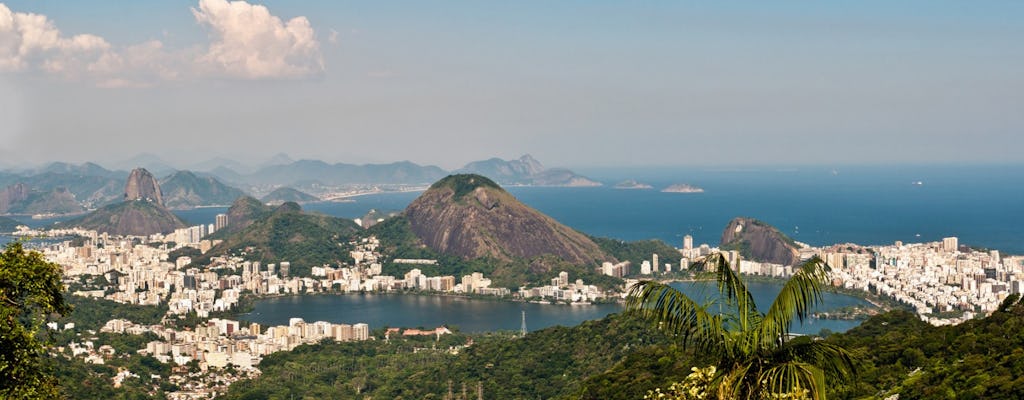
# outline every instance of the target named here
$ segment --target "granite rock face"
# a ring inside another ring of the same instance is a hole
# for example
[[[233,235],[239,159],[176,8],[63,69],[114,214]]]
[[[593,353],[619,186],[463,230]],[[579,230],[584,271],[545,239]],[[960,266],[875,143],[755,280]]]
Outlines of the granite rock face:
[[[577,265],[595,264],[610,258],[588,237],[523,204],[488,178],[472,174],[449,176],[436,183],[408,206],[404,213],[413,232],[429,247],[441,253],[456,255],[465,259],[488,257],[502,260],[529,259],[550,254]]]
[[[160,187],[157,180],[150,172],[143,168],[137,168],[132,170],[127,180],[124,193],[124,201],[144,200],[156,203],[161,206],[164,206],[163,197]]]
[[[731,220],[723,232],[720,245],[723,250],[737,250],[744,259],[759,262],[764,262],[785,265],[795,265],[799,263],[799,252],[796,242],[767,223],[752,218],[738,217]]]

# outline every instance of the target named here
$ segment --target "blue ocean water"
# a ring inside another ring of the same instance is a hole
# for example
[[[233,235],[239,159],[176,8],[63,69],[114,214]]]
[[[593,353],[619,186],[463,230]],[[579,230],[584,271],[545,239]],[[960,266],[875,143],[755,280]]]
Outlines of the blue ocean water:
[[[906,242],[936,241],[948,236],[958,236],[962,244],[997,249],[1006,254],[1024,254],[1024,166],[873,166],[713,169],[685,168],[647,168],[583,169],[578,172],[605,183],[605,187],[585,188],[532,187],[506,188],[521,201],[580,231],[593,235],[632,240],[657,238],[678,247],[684,235],[691,234],[696,243],[718,244],[723,229],[734,216],[746,216],[764,220],[797,240],[814,245],[853,243],[868,245],[888,244],[898,240]],[[361,218],[368,210],[401,211],[420,194],[412,192],[379,194],[354,197],[352,202],[323,202],[303,205],[304,209],[345,218]],[[175,212],[191,224],[212,223],[217,213],[225,212],[226,208],[214,207]],[[661,193],[659,189],[674,183],[687,183],[706,189],[704,194]],[[633,179],[653,185],[654,190],[621,190],[610,187],[624,179]],[[34,227],[52,224],[56,219],[40,220],[16,217]]]
[[[1024,254],[1024,166],[874,166],[870,167],[828,167],[717,169],[652,168],[640,169],[596,169],[579,171],[589,177],[605,182],[607,186],[590,188],[512,187],[507,189],[523,202],[578,230],[592,235],[634,240],[657,238],[679,247],[684,235],[692,235],[696,243],[718,244],[723,228],[735,216],[748,216],[767,222],[797,240],[813,245],[852,243],[867,245],[888,244],[898,240],[906,242],[936,241],[948,236],[958,236],[962,244],[997,249],[1006,254]],[[388,211],[404,209],[419,193],[389,193],[355,197],[353,202],[306,204],[305,209],[346,218],[360,217],[370,209]],[[225,210],[210,208],[177,213],[192,223],[211,223],[215,214]],[[705,189],[704,193],[663,193],[658,190],[674,183],[688,183]],[[611,188],[614,183],[626,179],[634,179],[653,185],[654,190],[624,190]]]

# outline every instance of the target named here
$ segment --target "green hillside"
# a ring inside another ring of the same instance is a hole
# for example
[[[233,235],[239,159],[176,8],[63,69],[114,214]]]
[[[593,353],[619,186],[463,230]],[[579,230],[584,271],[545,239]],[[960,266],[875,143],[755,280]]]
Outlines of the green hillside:
[[[341,262],[351,262],[349,241],[361,229],[351,220],[316,214],[303,213],[299,205],[295,203],[285,203],[268,213],[261,213],[246,228],[223,237],[224,242],[216,246],[204,255],[198,262],[206,262],[213,256],[226,255],[245,255],[247,259],[260,261],[266,263],[276,263],[287,261],[291,263],[291,274],[297,276],[308,276],[311,267],[326,264],[337,264]]]

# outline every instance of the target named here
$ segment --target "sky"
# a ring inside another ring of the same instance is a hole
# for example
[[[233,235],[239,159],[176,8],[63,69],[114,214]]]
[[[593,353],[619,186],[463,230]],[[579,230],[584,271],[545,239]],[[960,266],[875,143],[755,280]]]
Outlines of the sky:
[[[515,158],[528,153],[550,166],[836,165],[910,163],[1024,163],[1024,1],[706,2],[517,1],[513,2],[272,1],[175,0],[133,1],[0,0],[0,165],[40,164],[52,161],[115,163],[145,152],[182,166],[218,157],[256,164],[278,153],[330,162],[383,163],[404,160],[451,169],[487,157]]]

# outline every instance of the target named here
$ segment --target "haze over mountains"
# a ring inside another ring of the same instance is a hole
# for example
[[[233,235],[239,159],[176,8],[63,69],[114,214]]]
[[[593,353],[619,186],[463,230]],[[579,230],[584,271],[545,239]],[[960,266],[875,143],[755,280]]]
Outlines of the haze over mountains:
[[[293,160],[285,154],[279,154],[258,166],[250,166],[224,158],[213,159],[187,168],[176,168],[153,154],[142,154],[126,161],[112,164],[112,170],[95,163],[72,164],[56,162],[40,168],[0,170],[0,214],[62,214],[83,212],[121,201],[123,183],[128,177],[130,168],[142,167],[153,174],[163,188],[162,204],[171,209],[186,209],[203,206],[228,205],[241,195],[252,195],[270,202],[298,201],[303,202],[315,201],[325,194],[336,191],[347,192],[354,187],[366,190],[385,190],[411,186],[424,187],[451,173],[435,166],[425,166],[406,161],[381,164],[363,164],[329,163],[317,160]],[[594,186],[601,184],[566,169],[547,168],[528,154],[518,159],[506,160],[495,158],[470,163],[456,171],[484,175],[503,185]]]

